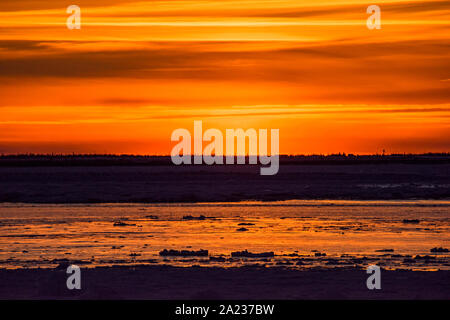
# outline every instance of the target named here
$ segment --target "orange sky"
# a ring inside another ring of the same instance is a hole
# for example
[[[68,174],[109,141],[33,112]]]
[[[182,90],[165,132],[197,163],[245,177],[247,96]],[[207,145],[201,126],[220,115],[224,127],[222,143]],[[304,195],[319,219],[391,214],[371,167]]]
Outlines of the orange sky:
[[[0,153],[55,152],[169,154],[174,144],[170,140],[172,130],[179,128],[193,129],[193,120],[203,120],[204,128],[280,128],[280,152],[284,154],[349,152],[353,153],[398,152],[450,152],[450,1],[403,1],[319,0],[312,1],[262,0],[187,0],[155,1],[111,0],[1,0],[0,5]],[[66,6],[78,4],[82,10],[82,30],[68,30],[66,26]],[[382,30],[368,30],[366,9],[371,3],[381,6]]]

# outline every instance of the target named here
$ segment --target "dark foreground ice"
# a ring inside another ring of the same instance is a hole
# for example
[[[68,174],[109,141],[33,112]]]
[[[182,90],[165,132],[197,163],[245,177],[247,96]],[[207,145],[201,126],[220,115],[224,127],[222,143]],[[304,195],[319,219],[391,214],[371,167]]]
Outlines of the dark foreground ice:
[[[366,284],[367,275],[365,269],[345,268],[322,269],[303,271],[281,268],[242,267],[238,268],[209,268],[195,267],[185,268],[165,266],[129,266],[127,267],[110,267],[90,269],[81,269],[81,290],[68,290],[66,286],[67,273],[65,269],[32,269],[0,270],[0,299],[162,299],[287,299],[450,299],[450,271],[424,272],[419,271],[381,270],[381,290],[368,290]]]

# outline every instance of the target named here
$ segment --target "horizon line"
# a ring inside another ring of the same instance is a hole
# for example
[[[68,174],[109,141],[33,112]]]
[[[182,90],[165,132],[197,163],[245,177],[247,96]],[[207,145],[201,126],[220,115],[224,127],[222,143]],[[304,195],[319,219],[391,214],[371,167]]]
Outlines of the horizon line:
[[[0,157],[28,156],[65,156],[69,157],[72,156],[91,156],[89,157],[98,156],[123,157],[127,156],[132,157],[171,157],[170,153],[167,155],[157,154],[140,154],[118,153],[10,153],[0,153]],[[279,157],[297,157],[320,156],[390,156],[407,156],[440,155],[450,155],[450,151],[444,151],[440,152],[431,152],[413,153],[409,152],[399,153],[353,153],[349,152],[329,153],[326,154],[322,153],[300,154],[278,154]],[[257,155],[234,155],[234,157],[239,157],[260,156],[259,154]],[[233,155],[211,155],[213,156],[224,157],[231,156]],[[205,156],[203,155],[199,155],[191,154],[186,156],[194,157],[195,156]]]

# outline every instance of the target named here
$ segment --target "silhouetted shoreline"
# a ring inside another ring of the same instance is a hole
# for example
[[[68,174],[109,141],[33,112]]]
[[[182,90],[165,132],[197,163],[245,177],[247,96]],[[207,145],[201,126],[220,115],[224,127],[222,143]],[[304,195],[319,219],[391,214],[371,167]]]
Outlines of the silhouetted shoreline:
[[[173,165],[170,156],[121,155],[97,154],[79,154],[67,155],[51,154],[47,155],[43,154],[21,154],[17,155],[0,155],[0,167],[43,166],[156,166]],[[344,154],[320,155],[280,155],[280,165],[347,165],[370,164],[450,164],[450,153],[401,154],[379,155],[356,155],[342,153]],[[248,163],[248,157],[245,162]]]

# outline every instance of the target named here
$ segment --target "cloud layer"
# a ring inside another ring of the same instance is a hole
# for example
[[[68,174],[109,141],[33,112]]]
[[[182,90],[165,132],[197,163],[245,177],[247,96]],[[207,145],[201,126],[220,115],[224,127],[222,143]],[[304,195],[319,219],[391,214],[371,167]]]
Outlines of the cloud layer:
[[[448,151],[450,88],[450,5],[448,1],[378,1],[382,11],[382,29],[371,31],[366,28],[366,2],[358,0],[332,1],[229,1],[184,0],[176,1],[139,1],[116,0],[76,1],[82,9],[82,30],[66,29],[65,1],[20,0],[0,2],[0,144],[2,152],[60,152],[89,150],[164,154],[170,152],[170,131],[179,127],[191,127],[193,119],[206,120],[209,125],[221,128],[248,127],[281,128],[281,151],[285,153],[338,152],[376,152],[384,149],[394,152]]]

